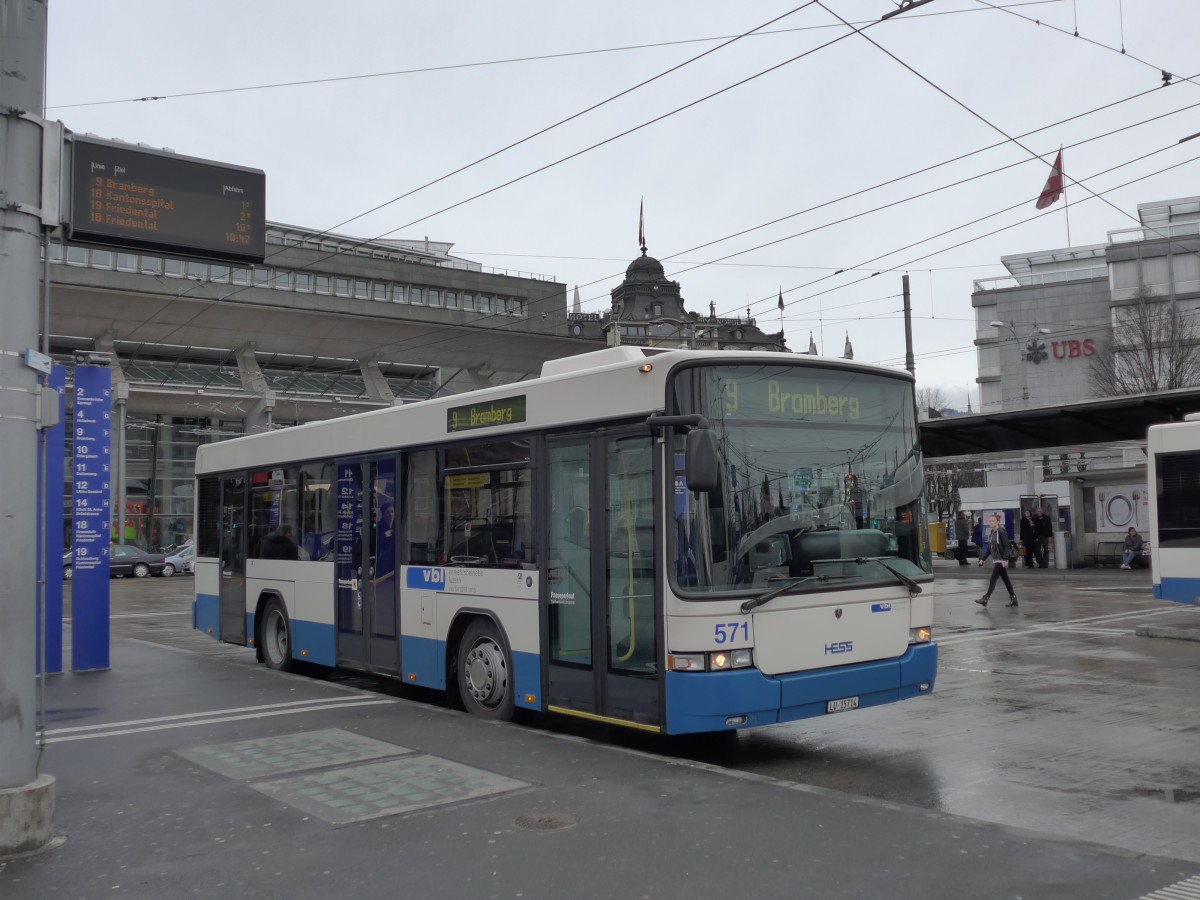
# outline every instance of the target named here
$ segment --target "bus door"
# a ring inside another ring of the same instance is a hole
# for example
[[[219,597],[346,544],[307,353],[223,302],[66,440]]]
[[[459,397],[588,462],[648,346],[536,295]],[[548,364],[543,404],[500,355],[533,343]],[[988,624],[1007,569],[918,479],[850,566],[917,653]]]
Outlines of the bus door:
[[[246,593],[245,578],[247,498],[246,492],[247,484],[245,476],[225,476],[221,481],[222,514],[220,544],[220,577],[219,582],[220,638],[224,642],[246,645]]]
[[[652,439],[644,433],[604,432],[552,439],[547,444],[549,497],[545,517],[548,533],[542,603],[546,618],[548,675],[547,706],[561,712],[576,712],[624,723],[637,723],[657,731],[662,719],[659,628],[661,599],[656,588],[656,551],[654,487],[659,476],[655,471]]]
[[[338,506],[335,554],[335,601],[339,665],[391,674],[399,672],[397,561],[397,483],[395,458],[367,461],[343,461],[338,463]]]

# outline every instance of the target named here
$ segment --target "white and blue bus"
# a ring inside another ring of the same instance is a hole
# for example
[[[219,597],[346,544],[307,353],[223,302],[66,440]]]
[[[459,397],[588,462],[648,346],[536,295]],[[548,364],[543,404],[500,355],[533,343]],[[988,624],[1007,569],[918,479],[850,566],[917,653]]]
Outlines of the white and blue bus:
[[[912,379],[909,374],[851,362],[788,354],[660,350],[621,346],[546,363],[538,379],[204,445],[198,451],[194,626],[222,641],[253,646],[266,666],[286,670],[299,662],[365,671],[444,691],[472,713],[495,718],[546,710],[661,733],[707,732],[763,725],[889,703],[932,691],[936,669],[931,598],[919,586],[932,580]]]
[[[1200,414],[1190,414],[1181,422],[1149,427],[1147,444],[1150,521],[1149,543],[1153,550],[1151,561],[1154,596],[1159,599],[1200,605]]]

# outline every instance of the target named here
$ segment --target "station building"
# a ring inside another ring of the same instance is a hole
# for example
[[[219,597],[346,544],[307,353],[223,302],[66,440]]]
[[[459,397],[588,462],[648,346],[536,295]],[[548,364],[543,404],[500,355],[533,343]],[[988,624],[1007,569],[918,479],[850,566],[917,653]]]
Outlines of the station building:
[[[764,335],[752,319],[705,317],[686,311],[680,288],[645,251],[630,264],[605,313],[585,313],[571,308],[566,285],[547,275],[490,268],[451,253],[453,244],[423,240],[364,240],[268,222],[264,264],[235,264],[98,244],[51,242],[47,250],[50,355],[70,373],[77,364],[110,366],[113,383],[113,535],[149,548],[175,543],[191,531],[194,453],[201,443],[536,377],[544,362],[618,343],[784,350],[783,335]]]

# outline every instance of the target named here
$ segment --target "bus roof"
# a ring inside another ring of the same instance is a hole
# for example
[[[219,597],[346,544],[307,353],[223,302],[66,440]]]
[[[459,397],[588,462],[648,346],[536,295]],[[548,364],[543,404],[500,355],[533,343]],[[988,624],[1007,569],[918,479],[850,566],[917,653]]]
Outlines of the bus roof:
[[[702,350],[647,348],[624,345],[545,362],[539,378],[248,435],[198,447],[196,459],[196,474],[301,462],[307,460],[366,455],[403,446],[419,446],[443,442],[451,434],[463,437],[515,433],[577,422],[600,422],[648,415],[664,410],[667,374],[679,364],[700,361],[733,365],[783,365],[854,371],[913,381],[911,373],[847,360],[822,358],[783,352]],[[481,419],[454,428],[455,415]],[[572,382],[587,382],[574,389]],[[531,396],[539,402],[526,404]]]

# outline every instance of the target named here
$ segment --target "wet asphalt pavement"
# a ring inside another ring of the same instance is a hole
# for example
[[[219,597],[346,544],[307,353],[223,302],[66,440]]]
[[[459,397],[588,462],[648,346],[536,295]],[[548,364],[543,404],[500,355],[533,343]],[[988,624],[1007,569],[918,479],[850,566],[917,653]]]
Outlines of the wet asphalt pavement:
[[[706,809],[705,840],[778,855],[779,829],[815,828],[795,845],[814,878],[809,896],[880,896],[879,884],[895,884],[894,896],[1155,897],[1173,883],[1171,897],[1200,897],[1200,641],[1138,636],[1139,627],[1200,638],[1200,610],[1154,601],[1147,571],[1016,571],[1019,608],[974,605],[985,583],[982,570],[937,561],[935,635],[941,648],[937,690],[930,697],[720,738],[662,739],[547,715],[530,726],[491,730],[494,752],[476,743],[477,722],[440,708],[437,699],[354,674],[323,681],[266,673],[246,650],[217,643],[190,630],[190,577],[113,581],[113,675],[50,681],[48,772],[60,767],[60,822],[75,832],[66,846],[33,862],[0,863],[0,894],[17,898],[50,896],[56,864],[89,846],[88,822],[103,821],[103,804],[116,814],[181,793],[174,810],[217,783],[178,762],[221,737],[301,732],[295,720],[253,717],[250,722],[154,732],[130,759],[132,786],[154,779],[163,797],[140,799],[111,774],[106,795],[89,785],[128,756],[127,738],[71,743],[72,733],[167,710],[181,718],[263,697],[289,684],[286,696],[354,694],[355,706],[310,713],[311,721],[443,752],[449,758],[535,783],[560,802],[575,788],[589,787],[570,808],[586,822],[598,822],[596,804],[621,796],[626,806],[606,813],[665,824],[654,807],[689,816]],[[695,884],[701,863],[691,863],[683,880],[659,877],[681,865],[676,859],[655,867],[653,852],[636,864],[611,862],[638,873],[636,883],[581,891],[578,896],[675,896],[670,884]],[[316,821],[290,819],[275,809],[276,830],[260,853],[287,854],[297,840],[333,845],[385,836],[389,826],[308,834]],[[127,884],[111,895],[158,896],[153,888],[204,862],[148,830],[149,853],[162,871],[129,890],[130,876],[100,875]],[[134,709],[105,709],[111,699],[89,694],[113,678],[147,678],[153,689]],[[888,881],[886,867],[841,875],[860,843],[883,847],[882,861],[913,871],[914,881]],[[727,886],[755,885],[759,896],[800,896],[799,881],[761,871],[739,882],[734,865]],[[580,858],[555,859],[562,882],[544,881],[543,889],[506,890],[479,884],[478,896],[550,896],[551,883],[571,883]],[[175,658],[187,693],[157,682],[152,667]],[[790,783],[803,794],[762,794],[763,818],[746,809],[750,792]],[[213,822],[262,814],[239,793],[233,810],[212,811]],[[718,893],[727,869],[718,856],[702,883]],[[967,888],[943,881],[962,853]],[[361,700],[422,701],[363,713]],[[392,820],[396,829],[444,821],[431,815]],[[299,879],[290,895],[321,896],[317,883]],[[725,770],[753,780],[726,795]],[[573,775],[569,764],[555,788],[564,753],[589,767]],[[456,896],[454,875],[428,896]],[[679,765],[698,765],[711,781],[680,774]],[[246,873],[258,896],[283,896]],[[106,896],[94,885],[54,896]],[[656,758],[670,766],[670,778],[650,774]],[[899,855],[914,842],[924,848],[921,859]],[[446,814],[469,820],[488,805]],[[199,883],[179,896],[209,892]],[[427,836],[421,845],[450,851]],[[204,696],[210,670],[215,692]],[[606,840],[594,850],[617,852]],[[811,804],[824,804],[815,822]],[[531,751],[543,761],[530,769]]]
[[[1146,569],[1013,570],[1020,607],[1005,609],[1002,589],[986,609],[973,602],[986,584],[986,570],[937,559],[935,563],[935,635],[940,647],[938,683],[932,696],[893,705],[744,732],[735,739],[663,739],[553,716],[539,718],[532,727],[630,748],[682,757],[802,784],[1098,843],[1128,851],[1200,862],[1200,610],[1153,600]],[[158,642],[253,665],[252,652],[215,642],[189,629],[190,577],[113,582],[113,635]],[[349,675],[342,680],[350,685],[439,702],[384,681]],[[1174,626],[1199,640],[1139,637],[1137,627]]]

